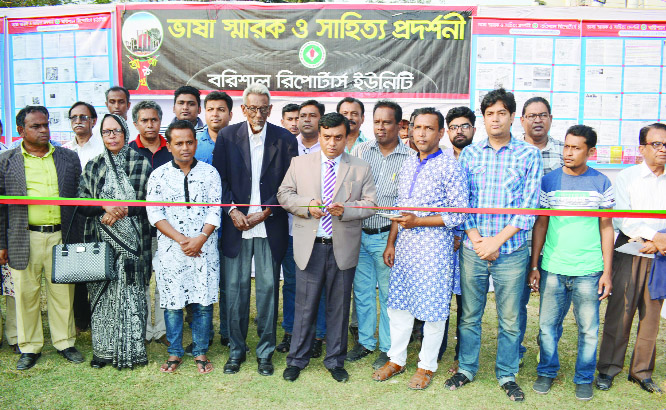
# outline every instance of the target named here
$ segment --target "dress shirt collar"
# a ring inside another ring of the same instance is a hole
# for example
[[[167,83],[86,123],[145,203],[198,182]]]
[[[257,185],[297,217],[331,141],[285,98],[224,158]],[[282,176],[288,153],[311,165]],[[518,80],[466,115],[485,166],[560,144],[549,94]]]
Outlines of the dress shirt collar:
[[[329,159],[323,152],[324,151],[320,151],[321,163],[321,164],[325,164]],[[337,157],[333,159],[335,165],[338,165],[340,162],[342,155],[342,154]]]
[[[663,175],[659,176],[656,176],[644,161],[640,164],[639,163],[640,171],[640,175],[642,178],[646,178],[652,176],[656,178],[663,177],[666,173],[666,172],[661,174]]]
[[[38,157],[34,155],[27,152],[24,147],[23,140],[20,144],[21,150],[24,157],[41,158],[46,158],[53,154],[54,150],[55,152],[55,148],[49,141],[49,149],[47,153],[42,157]]]
[[[315,144],[309,147],[305,147],[303,144],[303,139],[301,134],[300,134],[296,137],[297,141],[299,150],[299,154],[300,156],[301,152],[305,153],[305,154],[317,151],[321,150],[320,149],[320,144],[318,138]],[[308,150],[308,152],[304,151]]]
[[[500,151],[502,148],[513,149],[514,149],[516,145],[516,139],[511,133],[509,143],[500,148]],[[490,137],[488,137],[485,141],[485,142],[482,146],[482,148],[489,148],[494,149],[490,144],[489,139],[490,141]]]
[[[394,149],[387,157],[393,154],[400,154],[409,155],[412,151],[409,147],[403,144],[402,144],[400,140],[397,145]],[[371,149],[376,149],[381,155],[381,149],[380,151],[379,143],[375,140],[371,147]]]
[[[264,127],[262,129],[258,134],[254,134],[250,126],[249,122],[246,121],[248,132],[249,139],[250,143],[252,143],[254,136],[258,135],[261,139],[262,144],[265,143],[266,134],[266,130],[269,123],[265,123]]]

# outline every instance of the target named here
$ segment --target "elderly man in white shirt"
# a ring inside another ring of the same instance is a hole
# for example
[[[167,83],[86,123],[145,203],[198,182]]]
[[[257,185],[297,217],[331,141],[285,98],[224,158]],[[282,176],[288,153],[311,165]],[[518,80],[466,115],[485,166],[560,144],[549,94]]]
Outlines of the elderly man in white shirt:
[[[628,379],[650,393],[661,393],[659,387],[651,378],[655,363],[656,343],[663,300],[652,300],[648,287],[653,260],[646,255],[658,253],[666,255],[666,234],[657,232],[666,228],[666,220],[643,218],[614,218],[614,225],[619,234],[614,246],[619,247],[631,240],[643,241],[643,248],[638,252],[647,256],[635,256],[615,251],[613,261],[612,286],[613,292],[609,298],[597,368],[599,373],[596,382],[597,389],[608,390],[612,386],[613,378],[622,371],[635,312],[639,310],[639,326],[628,374]],[[615,180],[616,210],[663,210],[666,205],[666,176],[664,172],[666,161],[666,124],[656,123],[640,129],[639,143],[644,162],[621,171]]]

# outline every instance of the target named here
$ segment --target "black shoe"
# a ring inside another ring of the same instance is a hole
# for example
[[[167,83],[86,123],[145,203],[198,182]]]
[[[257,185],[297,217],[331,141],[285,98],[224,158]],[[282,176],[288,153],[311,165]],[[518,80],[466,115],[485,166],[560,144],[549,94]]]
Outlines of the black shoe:
[[[551,387],[554,381],[554,378],[543,376],[538,376],[536,380],[533,385],[533,390],[540,394],[547,394],[551,389]]]
[[[289,381],[293,381],[297,380],[300,374],[301,369],[299,367],[293,366],[286,366],[288,367],[284,370],[283,375],[284,380]]]
[[[595,382],[596,388],[603,391],[607,391],[611,388],[613,381],[613,377],[606,374],[600,373],[599,373],[597,377]]]
[[[21,352],[18,346],[18,343],[14,344],[15,345],[10,344],[8,345],[10,349],[11,349],[14,354],[21,354]]]
[[[220,342],[223,347],[229,347],[229,344],[230,342],[228,337],[221,336]]]
[[[328,370],[334,379],[339,382],[344,382],[348,381],[349,377],[349,376],[348,372],[343,368],[345,367],[336,367],[332,369],[328,369]]]
[[[97,357],[93,355],[93,358],[90,363],[91,368],[100,369],[106,366],[107,364],[107,362],[102,361],[97,358]]]
[[[36,364],[37,360],[41,357],[41,353],[22,353],[17,363],[17,370],[26,370],[32,368]]]
[[[312,358],[317,358],[321,357],[322,353],[323,340],[319,339],[315,339],[312,346],[310,351],[311,357]]]
[[[389,360],[389,358],[386,352],[381,352],[380,350],[380,354],[374,362],[372,366],[374,370],[377,370],[384,366]]]
[[[225,365],[224,366],[224,373],[227,374],[234,374],[239,372],[241,364],[246,361],[246,356],[242,356],[241,358],[229,358]]]
[[[273,375],[274,371],[274,367],[272,363],[270,358],[264,358],[266,359],[258,358],[257,357],[258,369],[258,373],[263,376],[269,376]]]
[[[360,344],[356,344],[352,350],[347,353],[346,361],[351,362],[357,361],[371,354],[372,354],[373,351],[365,348],[364,346]]]
[[[584,384],[576,384],[575,393],[575,395],[578,400],[587,401],[592,399],[593,397],[593,390],[592,383],[588,383]]]
[[[628,377],[628,381],[638,384],[644,390],[650,393],[662,393],[661,389],[657,386],[657,384],[653,382],[651,378],[647,378],[642,380],[640,380],[630,375]]]
[[[63,350],[60,350],[57,352],[67,360],[74,363],[82,363],[84,360],[83,355],[73,346]]]
[[[290,349],[290,347],[292,335],[288,333],[285,333],[281,342],[276,348],[276,352],[277,351],[281,353],[288,353]]]
[[[358,344],[359,336],[359,331],[357,326],[351,326],[350,324],[349,329],[355,344]]]
[[[184,350],[185,354],[189,356],[192,356],[193,348],[193,343],[190,343]],[[209,342],[209,347],[211,347],[213,343],[214,339],[210,339]]]

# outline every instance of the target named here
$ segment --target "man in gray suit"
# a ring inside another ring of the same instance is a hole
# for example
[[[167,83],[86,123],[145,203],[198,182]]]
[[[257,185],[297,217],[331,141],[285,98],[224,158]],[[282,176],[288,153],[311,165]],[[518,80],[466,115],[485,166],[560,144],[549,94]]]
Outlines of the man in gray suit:
[[[76,336],[72,306],[74,293],[74,285],[56,284],[51,283],[51,249],[65,238],[73,216],[73,208],[54,205],[4,205],[0,206],[0,264],[9,263],[14,283],[17,315],[18,344],[22,353],[17,365],[17,370],[26,370],[34,366],[41,354],[44,342],[40,309],[40,291],[43,273],[46,279],[46,289],[50,330],[53,344],[60,354],[71,362],[83,363],[83,357],[74,346]],[[18,147],[0,153],[0,195],[44,197],[76,197],[81,171],[81,166],[77,154],[65,148],[55,147],[50,143],[49,114],[46,108],[41,106],[27,106],[16,115],[17,131],[23,139]],[[78,241],[79,237],[70,238],[70,242]],[[71,232],[79,232],[74,226]]]
[[[376,210],[363,208],[351,208],[356,206],[369,207],[377,206],[376,191],[370,167],[366,162],[344,152],[350,127],[347,119],[339,113],[328,113],[319,120],[319,140],[322,151],[293,158],[277,195],[279,203],[295,217],[293,221],[294,257],[297,266],[296,275],[295,317],[291,347],[283,376],[285,380],[294,381],[309,363],[311,346],[314,338],[314,325],[322,290],[325,286],[326,298],[327,347],[324,364],[336,381],[345,382],[349,377],[344,365],[347,348],[347,331],[352,284],[360,250],[362,219],[372,216]]]

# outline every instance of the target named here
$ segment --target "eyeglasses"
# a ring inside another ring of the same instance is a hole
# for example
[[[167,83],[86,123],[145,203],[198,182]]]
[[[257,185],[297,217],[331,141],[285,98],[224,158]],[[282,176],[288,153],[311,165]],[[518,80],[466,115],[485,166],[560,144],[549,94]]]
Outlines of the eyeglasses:
[[[550,115],[549,113],[545,112],[537,114],[529,114],[524,117],[529,121],[532,122],[538,117],[542,120],[546,121],[545,120],[549,119]]]
[[[459,129],[464,130],[468,130],[472,128],[472,125],[468,123],[464,123],[466,124],[456,125],[451,125],[449,126],[449,130],[456,131]]]
[[[268,114],[270,110],[270,106],[264,106],[260,107],[252,106],[245,106],[246,109],[256,115],[257,111],[264,115]]]
[[[643,144],[640,145],[651,145],[655,151],[658,151],[665,146],[666,146],[663,142],[658,141],[654,141],[654,142]]]
[[[109,136],[113,133],[114,136],[120,136],[124,134],[124,131],[121,129],[114,129],[108,130],[110,129],[106,129],[101,131],[102,136]]]
[[[77,119],[82,122],[86,122],[90,120],[91,118],[90,116],[86,115],[74,115],[69,117],[70,122],[75,122]]]

